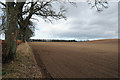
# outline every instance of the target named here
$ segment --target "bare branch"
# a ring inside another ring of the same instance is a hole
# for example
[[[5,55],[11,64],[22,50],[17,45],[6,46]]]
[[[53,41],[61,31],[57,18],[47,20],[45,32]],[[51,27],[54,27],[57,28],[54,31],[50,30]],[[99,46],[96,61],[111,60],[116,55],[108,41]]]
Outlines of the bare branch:
[[[6,7],[6,3],[5,5],[4,3],[0,1],[0,5],[1,4],[5,7]]]
[[[96,8],[98,12],[99,10],[99,12],[104,10],[102,9],[104,8],[108,8],[108,1],[106,0],[89,0],[87,1],[90,6],[91,4],[91,8]]]

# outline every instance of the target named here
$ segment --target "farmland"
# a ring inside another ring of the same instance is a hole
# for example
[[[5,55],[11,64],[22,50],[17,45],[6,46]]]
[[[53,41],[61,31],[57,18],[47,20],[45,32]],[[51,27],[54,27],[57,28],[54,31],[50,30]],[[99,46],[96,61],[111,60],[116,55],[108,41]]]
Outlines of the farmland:
[[[51,76],[54,78],[113,78],[118,77],[118,40],[114,40],[110,39],[112,40],[106,40],[87,42],[31,42],[28,44],[32,47],[34,55],[38,65],[40,67],[44,66],[43,74],[48,73],[49,73],[49,76]],[[42,67],[41,69],[43,69]]]

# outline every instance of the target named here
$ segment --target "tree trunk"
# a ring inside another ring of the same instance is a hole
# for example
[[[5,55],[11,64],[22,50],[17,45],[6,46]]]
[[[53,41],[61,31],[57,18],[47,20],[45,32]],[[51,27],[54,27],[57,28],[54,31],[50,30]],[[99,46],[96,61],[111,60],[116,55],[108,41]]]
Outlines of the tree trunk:
[[[17,33],[18,35],[17,29],[18,31],[17,22],[17,11],[14,6],[14,3],[12,2],[6,2],[7,17],[7,27],[6,25],[7,29],[5,33],[5,51],[3,56],[3,60],[1,61],[6,62],[13,60],[15,58],[17,43]]]
[[[26,39],[26,26],[23,30],[23,43],[25,43]]]

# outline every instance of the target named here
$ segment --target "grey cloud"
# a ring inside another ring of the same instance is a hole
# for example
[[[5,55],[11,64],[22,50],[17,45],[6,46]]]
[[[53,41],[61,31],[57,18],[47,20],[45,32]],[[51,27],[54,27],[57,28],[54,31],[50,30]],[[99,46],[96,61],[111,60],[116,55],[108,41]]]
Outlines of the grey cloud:
[[[50,38],[57,38],[55,37],[62,39],[72,38],[75,39],[88,39],[105,38],[117,38],[118,30],[118,11],[117,2],[113,2],[109,3],[109,7],[108,9],[104,9],[104,11],[100,13],[99,13],[94,9],[90,9],[90,8],[87,3],[79,2],[81,3],[77,3],[77,6],[79,7],[74,7],[69,5],[65,5],[70,9],[68,9],[68,13],[66,14],[68,18],[68,19],[64,25],[66,28],[66,25],[70,25],[68,27],[69,29],[68,30],[64,30],[64,27],[63,30],[56,29],[52,28],[53,29],[48,30],[47,34],[49,37]],[[45,34],[43,33],[45,32],[41,33],[41,34]],[[58,23],[59,25],[59,22]]]

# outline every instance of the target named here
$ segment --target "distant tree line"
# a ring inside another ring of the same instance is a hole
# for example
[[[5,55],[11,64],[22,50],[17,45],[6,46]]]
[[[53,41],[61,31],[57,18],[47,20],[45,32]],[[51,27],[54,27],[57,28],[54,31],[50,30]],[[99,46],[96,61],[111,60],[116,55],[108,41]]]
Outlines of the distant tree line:
[[[78,42],[75,40],[59,40],[51,39],[53,40],[43,39],[30,39],[29,42]]]
[[[90,40],[79,40],[81,41],[73,40],[61,40],[49,39],[30,39],[27,41],[32,42],[88,42]]]
[[[87,42],[91,40],[79,40],[81,41],[77,41],[80,42]]]

